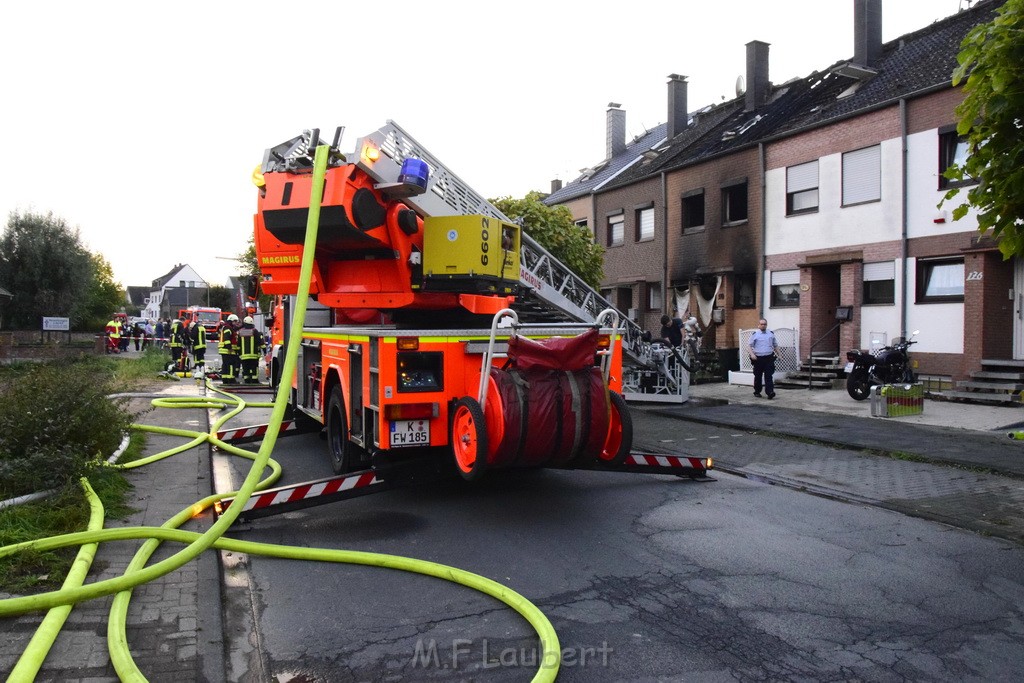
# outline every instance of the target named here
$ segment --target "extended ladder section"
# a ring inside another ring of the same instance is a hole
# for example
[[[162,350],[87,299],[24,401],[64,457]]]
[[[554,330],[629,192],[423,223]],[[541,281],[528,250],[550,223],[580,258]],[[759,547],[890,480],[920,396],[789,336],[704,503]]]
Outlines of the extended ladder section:
[[[355,163],[379,183],[395,183],[400,175],[403,162],[410,157],[427,162],[430,174],[425,193],[404,198],[405,202],[425,216],[481,214],[507,222],[513,222],[444,165],[397,124],[390,119],[384,126],[357,141]],[[528,294],[516,308],[527,307],[521,314],[529,318],[567,318],[579,322],[594,323],[600,312],[614,306],[528,235],[524,232],[521,236],[521,251],[519,280],[523,292]],[[663,374],[652,344],[643,340],[644,332],[636,322],[619,312],[624,356],[635,365]],[[669,400],[671,395],[685,399],[690,376],[687,369],[684,376],[665,377],[661,383]],[[379,151],[380,155],[372,160],[364,152],[368,147]]]

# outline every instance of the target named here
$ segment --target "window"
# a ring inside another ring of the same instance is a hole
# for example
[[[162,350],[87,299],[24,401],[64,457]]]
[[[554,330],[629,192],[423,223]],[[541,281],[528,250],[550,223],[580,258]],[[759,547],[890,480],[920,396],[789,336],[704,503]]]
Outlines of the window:
[[[589,223],[587,218],[582,218],[584,219],[579,219],[574,221],[574,225],[585,230],[589,230]]]
[[[636,228],[635,241],[641,241],[650,240],[654,238],[654,208],[652,206],[636,210]]]
[[[953,180],[946,178],[944,174],[946,170],[953,166],[963,166],[968,156],[968,148],[966,139],[957,134],[955,129],[940,133],[939,140],[939,188],[944,189],[969,185],[978,182],[971,178],[966,176],[961,180]]]
[[[866,202],[881,200],[880,166],[880,144],[851,152],[844,153],[842,157],[842,206],[848,206]]]
[[[818,160],[786,168],[787,196],[786,215],[795,215],[817,211],[819,204],[818,186],[819,182]]]
[[[964,293],[964,262],[962,258],[949,258],[943,259],[917,260],[917,277],[916,302],[921,303],[954,302],[963,301]]]
[[[624,215],[620,213],[609,217],[608,220],[608,225],[607,246],[613,246],[622,245],[624,241]]]
[[[770,303],[771,307],[798,307],[800,295],[799,286],[800,270],[788,270],[786,271],[772,271],[771,276],[771,294]]]
[[[863,304],[895,304],[895,261],[889,261],[873,263],[865,263],[863,267]]]
[[[705,223],[704,210],[704,190],[702,188],[685,193],[682,198],[682,229],[683,233],[691,232],[703,229]]]
[[[748,221],[747,182],[745,178],[744,179],[723,184],[722,193],[722,226],[739,224]]]
[[[646,282],[647,294],[647,310],[660,310],[662,307],[661,284],[657,282]]]
[[[734,277],[734,308],[754,308],[756,304],[756,274],[736,274]]]

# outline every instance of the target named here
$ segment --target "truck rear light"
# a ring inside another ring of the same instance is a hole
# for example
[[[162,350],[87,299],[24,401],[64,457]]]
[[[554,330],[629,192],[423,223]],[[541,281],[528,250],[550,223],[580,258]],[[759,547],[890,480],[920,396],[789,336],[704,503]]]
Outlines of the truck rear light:
[[[401,420],[428,419],[437,417],[439,413],[438,403],[433,403],[393,404],[384,406],[384,413],[385,419],[390,421]]]
[[[611,346],[611,339],[610,335],[600,335],[597,340],[597,346],[598,350],[608,350]]]
[[[378,160],[380,156],[380,150],[372,145],[368,143],[364,145],[362,152],[362,157],[368,162],[372,163]]]
[[[401,351],[414,351],[418,350],[419,342],[418,338],[414,337],[399,337],[396,341],[397,349]]]

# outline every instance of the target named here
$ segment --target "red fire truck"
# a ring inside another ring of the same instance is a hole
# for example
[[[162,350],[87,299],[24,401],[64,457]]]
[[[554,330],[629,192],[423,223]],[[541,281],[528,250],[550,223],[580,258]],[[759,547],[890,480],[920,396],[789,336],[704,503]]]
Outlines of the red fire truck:
[[[319,222],[309,290],[311,300],[302,329],[297,377],[280,379],[292,385],[292,407],[296,414],[323,424],[334,469],[339,473],[429,455],[439,455],[470,481],[487,472],[514,467],[626,467],[632,441],[632,421],[622,394],[623,355],[634,339],[621,317],[594,293],[585,305],[573,307],[564,288],[546,287],[536,272],[541,268],[567,270],[523,234],[521,228],[484,200],[393,122],[359,140],[349,157],[338,152],[339,128],[324,176],[322,198],[310,197],[314,184],[313,159],[320,135],[312,130],[268,150],[254,180],[260,192],[254,219],[256,255],[263,274],[262,290],[276,297],[273,337],[278,354],[289,337],[290,309],[299,284],[310,201],[319,203]],[[690,474],[710,466],[710,459],[688,465]]]

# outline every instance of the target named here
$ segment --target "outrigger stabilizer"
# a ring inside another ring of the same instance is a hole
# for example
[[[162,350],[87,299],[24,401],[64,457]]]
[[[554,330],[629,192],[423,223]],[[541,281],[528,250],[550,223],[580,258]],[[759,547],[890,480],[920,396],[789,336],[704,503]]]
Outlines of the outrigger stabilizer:
[[[411,458],[401,461],[375,464],[369,468],[339,475],[265,490],[254,494],[245,502],[239,518],[244,521],[270,516],[391,490],[446,480],[458,480],[459,476],[438,458]],[[713,458],[634,451],[620,464],[596,463],[586,466],[550,467],[546,469],[562,469],[670,475],[700,482],[715,481],[707,474],[713,467]],[[218,432],[218,438],[229,443],[240,443],[260,440],[267,430],[268,425],[263,424]],[[282,424],[280,438],[309,433],[292,420]],[[214,505],[215,512],[219,514],[235,500],[228,497]]]

